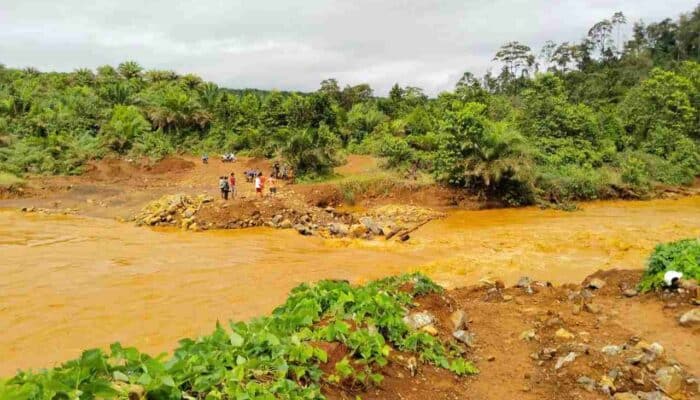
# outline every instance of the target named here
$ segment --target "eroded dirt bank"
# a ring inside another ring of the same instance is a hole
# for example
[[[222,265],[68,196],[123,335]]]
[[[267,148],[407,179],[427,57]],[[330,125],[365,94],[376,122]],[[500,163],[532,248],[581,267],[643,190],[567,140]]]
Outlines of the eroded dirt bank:
[[[444,370],[428,366],[419,366],[415,377],[398,354],[386,368],[386,377],[382,387],[359,394],[365,399],[628,399],[700,399],[698,387],[700,368],[700,323],[681,325],[678,317],[699,306],[693,306],[694,296],[688,293],[632,295],[630,291],[641,276],[641,271],[598,271],[579,284],[552,285],[523,279],[515,286],[506,288],[497,281],[447,291],[444,295],[431,294],[420,298],[414,312],[430,316],[437,335],[449,339],[456,332],[466,346],[465,355],[474,360],[480,370],[480,374],[467,378],[456,378]],[[353,393],[332,388],[326,389],[333,399],[352,398]]]

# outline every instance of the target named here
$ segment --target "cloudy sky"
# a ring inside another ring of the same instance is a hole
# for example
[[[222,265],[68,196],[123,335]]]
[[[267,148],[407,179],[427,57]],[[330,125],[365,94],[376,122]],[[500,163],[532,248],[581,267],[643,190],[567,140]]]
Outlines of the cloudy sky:
[[[544,40],[573,41],[580,39],[591,25],[619,10],[625,13],[630,21],[641,20],[651,22],[692,10],[698,0],[590,0],[568,1],[540,0],[517,1],[435,0],[325,0],[193,0],[189,1],[169,0],[0,0],[0,63],[13,67],[33,66],[43,70],[70,71],[78,67],[95,67],[133,59],[148,69],[172,69],[180,73],[196,73],[223,86],[235,88],[249,87],[290,90],[315,90],[322,79],[335,76],[342,84],[370,83],[377,94],[384,94],[393,83],[423,87],[429,95],[451,87],[466,69],[480,75],[486,72],[498,47],[508,40],[518,40],[538,50]]]

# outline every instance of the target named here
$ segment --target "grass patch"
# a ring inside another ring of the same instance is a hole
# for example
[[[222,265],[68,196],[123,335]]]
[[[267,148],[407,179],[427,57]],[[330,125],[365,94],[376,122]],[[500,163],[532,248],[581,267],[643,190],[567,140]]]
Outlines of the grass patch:
[[[322,281],[315,285],[304,284],[293,289],[287,301],[269,316],[255,319],[247,323],[240,322],[224,327],[218,324],[212,334],[196,339],[183,339],[172,357],[152,357],[133,348],[126,348],[117,343],[112,345],[109,353],[97,349],[85,351],[80,358],[65,363],[57,368],[35,372],[21,372],[11,379],[0,382],[0,399],[83,399],[106,398],[191,399],[322,399],[321,384],[339,385],[355,390],[379,385],[383,378],[381,371],[394,349],[415,354],[419,360],[448,370],[457,375],[476,374],[477,369],[460,355],[460,350],[454,342],[444,343],[439,339],[424,332],[411,330],[403,320],[406,310],[412,308],[415,296],[443,290],[423,275],[412,274],[375,281],[363,286],[354,286],[342,281]],[[322,344],[341,343],[347,350],[344,357],[324,372],[320,365],[330,362]]]
[[[373,174],[361,175],[352,175],[348,177],[339,178],[332,181],[338,188],[342,194],[345,202],[351,205],[355,204],[356,200],[361,197],[371,195],[387,195],[396,189],[410,185],[411,187],[429,185],[434,183],[428,175],[420,175],[417,180],[407,180],[400,177],[398,173],[392,172],[378,172]]]
[[[17,187],[24,185],[25,181],[21,178],[13,174],[6,172],[0,172],[0,188],[8,188],[6,189]]]
[[[650,257],[647,263],[647,267],[639,285],[639,290],[643,292],[662,288],[664,284],[663,278],[665,273],[670,270],[681,272],[683,273],[684,278],[700,281],[700,239],[686,239],[673,242],[661,244],[657,245]]]

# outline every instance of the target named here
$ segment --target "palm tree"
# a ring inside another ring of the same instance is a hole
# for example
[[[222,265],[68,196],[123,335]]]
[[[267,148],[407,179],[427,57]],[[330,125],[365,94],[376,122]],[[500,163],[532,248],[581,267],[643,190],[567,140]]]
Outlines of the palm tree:
[[[493,123],[484,130],[481,135],[472,138],[471,143],[467,145],[467,154],[463,161],[463,169],[465,177],[472,181],[477,180],[483,182],[486,191],[493,191],[503,179],[513,179],[527,182],[531,170],[530,149],[524,136],[505,123]]]
[[[126,61],[118,65],[118,71],[120,75],[126,79],[139,78],[143,70],[143,69],[139,64],[134,61]]]
[[[178,75],[174,71],[166,70],[150,70],[143,73],[146,80],[152,83],[166,81],[172,81],[177,79]]]

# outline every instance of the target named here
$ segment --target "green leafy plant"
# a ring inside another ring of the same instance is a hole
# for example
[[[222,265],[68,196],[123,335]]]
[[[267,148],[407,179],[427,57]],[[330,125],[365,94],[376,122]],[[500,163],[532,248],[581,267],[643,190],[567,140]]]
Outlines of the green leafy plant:
[[[163,399],[218,399],[241,398],[322,399],[321,384],[344,385],[352,389],[361,389],[382,384],[382,367],[388,364],[393,349],[415,353],[421,360],[449,370],[459,376],[477,373],[476,368],[456,351],[453,344],[447,344],[428,334],[411,331],[402,319],[408,309],[412,307],[415,296],[442,291],[440,287],[422,275],[414,274],[388,278],[357,287],[341,281],[321,281],[314,285],[303,284],[292,290],[288,300],[268,316],[244,322],[231,323],[227,329],[218,323],[212,334],[195,339],[183,339],[171,358],[161,355],[154,357],[116,343],[106,352],[97,349],[85,351],[81,357],[49,370],[20,372],[9,380],[0,381],[0,399],[46,399],[143,398]],[[335,343],[342,343],[348,352],[334,364],[332,373],[325,375],[320,366],[330,361],[322,345]]]
[[[647,267],[638,288],[644,292],[657,289],[662,288],[664,284],[663,278],[665,273],[670,270],[677,271],[683,273],[684,278],[694,279],[700,281],[700,239],[687,239],[679,241],[661,244],[657,245],[650,257],[647,263]]]

